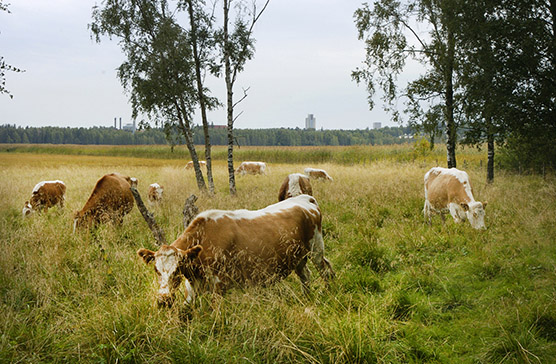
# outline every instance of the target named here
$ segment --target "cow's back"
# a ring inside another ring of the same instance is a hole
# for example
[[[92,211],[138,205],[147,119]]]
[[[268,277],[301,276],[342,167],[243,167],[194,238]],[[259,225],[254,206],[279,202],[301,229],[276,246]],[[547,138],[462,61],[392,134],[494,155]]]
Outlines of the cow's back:
[[[312,179],[319,180],[319,179],[332,181],[333,179],[328,174],[325,170],[321,169],[309,168],[305,168],[304,172],[308,177]]]
[[[447,207],[449,203],[454,203],[458,204],[464,202],[469,202],[470,200],[467,189],[468,188],[470,194],[471,188],[467,174],[465,172],[457,170],[457,175],[449,170],[442,168],[432,168],[425,176],[425,196],[434,209],[442,209]]]
[[[130,187],[131,178],[122,176],[118,174],[114,173],[102,177],[98,180],[88,200],[82,210],[78,212],[78,216],[82,217],[86,216],[90,216],[97,222],[111,216],[115,214],[122,216],[130,212],[134,204],[134,198],[131,192]]]
[[[185,248],[198,244],[202,245],[203,249],[199,258],[201,265],[217,272],[219,279],[237,283],[249,283],[258,284],[287,276],[310,251],[310,242],[316,231],[321,232],[321,215],[315,200],[310,196],[306,196],[306,200],[311,199],[314,203],[315,208],[309,211],[301,206],[293,206],[281,212],[264,214],[264,210],[254,211],[241,210],[235,211],[222,211],[214,210],[201,213],[188,227],[177,243]]]
[[[39,206],[49,208],[59,203],[63,203],[64,197],[66,190],[66,185],[61,181],[49,181],[41,183],[43,184],[39,186],[35,186],[32,197],[30,202],[33,207],[37,207]]]
[[[236,173],[245,174],[265,174],[266,172],[266,163],[262,162],[250,162],[246,161],[241,163],[239,167],[236,169]]]

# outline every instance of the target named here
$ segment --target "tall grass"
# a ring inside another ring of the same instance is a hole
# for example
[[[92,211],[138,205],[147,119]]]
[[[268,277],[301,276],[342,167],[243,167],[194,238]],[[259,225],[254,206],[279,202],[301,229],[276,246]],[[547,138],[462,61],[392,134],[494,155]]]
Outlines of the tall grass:
[[[371,146],[307,147],[240,147],[236,146],[234,150],[234,157],[236,161],[252,160],[259,160],[271,163],[301,164],[306,163],[331,163],[348,165],[363,164],[369,164],[384,160],[399,162],[418,162],[428,164],[444,165],[445,156],[445,146],[439,144],[432,150],[419,148],[412,144],[405,144],[401,145]],[[163,145],[120,146],[90,145],[85,146],[81,145],[23,144],[2,144],[0,148],[0,152],[18,155],[22,153],[65,155],[105,156],[158,159],[188,161],[189,153],[184,145],[177,146],[172,150],[169,146]],[[473,148],[462,149],[458,157],[458,162],[466,166],[479,166],[486,162],[486,153]],[[216,161],[227,161],[227,146],[212,146],[212,158]],[[204,159],[204,147],[197,147],[199,158]]]
[[[465,149],[459,156],[466,161],[477,199],[488,202],[485,231],[475,231],[467,224],[458,225],[448,218],[445,224],[435,217],[431,227],[422,218],[424,172],[437,163],[434,154],[413,158],[411,149],[331,148],[323,150],[330,154],[323,163],[300,155],[295,163],[269,162],[268,176],[237,176],[238,196],[228,196],[226,160],[216,158],[214,171],[217,194],[211,198],[198,193],[193,172],[183,170],[183,160],[96,155],[92,156],[0,152],[0,219],[1,243],[0,268],[0,362],[84,362],[345,363],[551,363],[556,356],[556,228],[556,182],[553,177],[519,176],[498,172],[494,185],[487,185],[478,152]],[[328,289],[313,268],[312,296],[304,296],[299,281],[294,275],[268,288],[231,289],[225,296],[203,294],[189,307],[181,300],[171,309],[157,309],[154,299],[156,284],[152,267],[146,266],[134,253],[141,247],[156,249],[155,240],[136,208],[125,218],[122,226],[105,225],[92,232],[71,233],[71,212],[82,207],[100,175],[116,171],[139,178],[139,190],[145,197],[147,186],[154,181],[165,186],[165,201],[151,210],[170,241],[182,232],[181,206],[190,193],[197,193],[199,209],[257,209],[276,202],[279,185],[287,174],[302,171],[307,162],[327,170],[335,182],[313,182],[313,190],[323,212],[326,253],[338,276]],[[22,220],[21,209],[37,181],[60,178],[68,185],[66,206]],[[273,160],[288,154],[312,154],[313,148],[277,150],[255,147],[247,159]],[[355,160],[343,160],[350,154]]]

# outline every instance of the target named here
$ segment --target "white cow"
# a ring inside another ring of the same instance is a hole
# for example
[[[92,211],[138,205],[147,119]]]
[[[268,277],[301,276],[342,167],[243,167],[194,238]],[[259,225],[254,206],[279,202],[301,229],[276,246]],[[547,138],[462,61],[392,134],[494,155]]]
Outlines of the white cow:
[[[150,203],[157,203],[161,202],[163,196],[164,188],[163,186],[158,184],[159,183],[154,183],[150,185],[149,186],[148,195],[148,199]]]
[[[262,162],[258,162],[246,161],[241,163],[239,167],[236,169],[235,173],[240,175],[251,174],[255,175],[258,174],[266,174],[266,163]]]
[[[425,202],[423,212],[430,224],[433,213],[440,213],[444,222],[444,214],[449,211],[456,223],[463,221],[468,220],[473,228],[478,229],[485,229],[484,219],[487,202],[482,203],[474,199],[471,186],[468,175],[466,172],[453,168],[449,169],[440,167],[431,168],[424,176]]]
[[[26,201],[22,211],[23,218],[31,215],[31,213],[38,210],[41,211],[46,211],[51,207],[58,205],[62,208],[64,206],[66,187],[63,181],[57,180],[53,181],[43,181],[37,184],[34,188],[30,200]]]
[[[318,180],[319,179],[333,181],[332,177],[324,170],[322,169],[308,168],[310,167],[304,169],[304,171],[307,176],[312,179]]]

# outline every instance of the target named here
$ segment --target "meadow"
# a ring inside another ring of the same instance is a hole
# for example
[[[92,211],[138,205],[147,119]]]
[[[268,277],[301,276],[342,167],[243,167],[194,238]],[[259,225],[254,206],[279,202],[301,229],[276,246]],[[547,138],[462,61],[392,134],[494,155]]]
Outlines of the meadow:
[[[217,194],[212,197],[198,193],[193,173],[182,168],[189,159],[168,157],[168,147],[66,147],[44,146],[39,149],[3,145],[0,149],[0,303],[0,363],[82,362],[87,363],[454,363],[554,363],[556,356],[556,182],[555,176],[517,175],[497,170],[494,184],[486,184],[485,153],[472,149],[458,150],[458,164],[469,172],[476,200],[488,201],[485,231],[473,230],[469,224],[455,224],[449,216],[444,224],[437,216],[430,227],[423,218],[423,176],[430,167],[446,162],[441,146],[429,153],[411,146],[303,148],[241,148],[236,155],[236,164],[245,159],[267,160],[269,167],[267,176],[237,176],[237,197],[228,196],[226,161],[217,147],[213,166]],[[336,279],[328,288],[310,263],[313,279],[310,296],[304,295],[296,274],[268,288],[233,288],[224,295],[200,294],[192,305],[185,305],[182,296],[172,308],[157,308],[155,300],[157,285],[153,268],[145,265],[135,252],[140,248],[156,249],[156,242],[136,206],[120,226],[106,225],[88,232],[72,233],[72,213],[84,205],[98,177],[116,171],[138,178],[143,198],[150,183],[157,182],[165,186],[164,202],[151,210],[171,242],[183,231],[181,211],[186,198],[194,192],[199,209],[258,209],[276,202],[280,184],[288,173],[301,172],[307,166],[326,169],[335,181],[313,183],[314,194],[322,210],[325,252],[336,273]],[[66,205],[22,220],[21,210],[37,181],[59,179],[67,184]]]

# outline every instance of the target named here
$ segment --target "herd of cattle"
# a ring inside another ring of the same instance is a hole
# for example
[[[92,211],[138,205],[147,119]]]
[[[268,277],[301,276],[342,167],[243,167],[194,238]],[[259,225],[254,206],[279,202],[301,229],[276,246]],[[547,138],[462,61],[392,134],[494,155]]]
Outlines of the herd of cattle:
[[[160,305],[171,305],[181,281],[185,281],[185,295],[187,303],[194,299],[195,290],[223,291],[232,284],[247,285],[265,285],[286,277],[294,270],[298,276],[306,293],[309,289],[310,273],[306,265],[309,258],[327,283],[334,277],[334,272],[324,253],[321,210],[313,194],[311,180],[333,181],[326,171],[321,169],[305,168],[305,174],[293,173],[286,177],[279,189],[278,202],[259,210],[208,210],[198,214],[181,235],[171,245],[163,245],[157,252],[143,248],[136,252],[147,264],[152,262],[159,281],[158,301]],[[423,212],[429,223],[433,214],[440,214],[443,222],[448,211],[456,222],[468,220],[474,229],[485,229],[484,221],[486,202],[475,201],[468,175],[463,171],[436,167],[429,170],[424,177],[425,202]],[[134,203],[131,187],[137,187],[137,179],[112,172],[99,178],[83,208],[74,214],[74,230],[108,222],[121,223],[124,216],[132,210]],[[56,205],[63,207],[65,198],[66,186],[61,180],[40,182],[34,187],[31,199],[25,202],[22,212],[24,217],[37,210],[44,211]],[[262,162],[244,162],[235,171],[239,174],[265,174],[266,164]],[[148,199],[151,203],[159,203],[163,196],[164,187],[154,182],[149,186]]]

